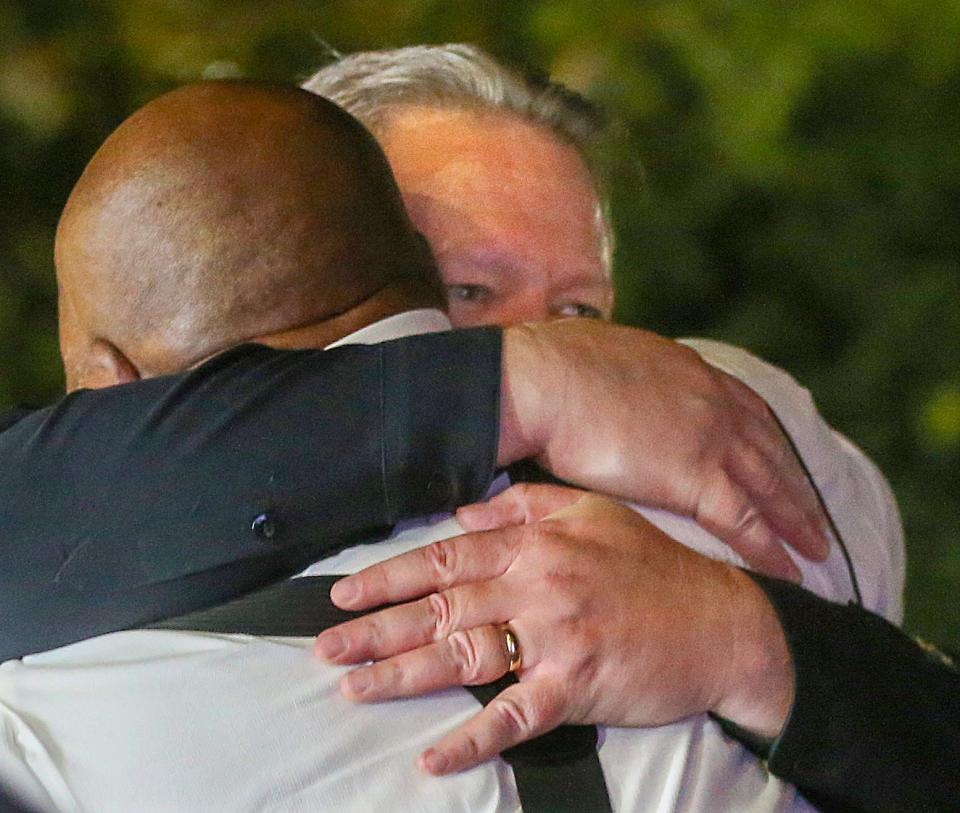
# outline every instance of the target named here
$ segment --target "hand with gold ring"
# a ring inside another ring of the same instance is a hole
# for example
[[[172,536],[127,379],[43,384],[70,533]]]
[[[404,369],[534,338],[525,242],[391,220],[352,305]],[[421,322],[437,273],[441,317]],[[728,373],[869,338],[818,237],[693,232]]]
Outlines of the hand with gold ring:
[[[571,489],[543,486],[516,486],[484,506],[461,512],[463,524],[489,528],[449,539],[407,553],[339,581],[330,594],[337,606],[353,610],[408,601],[331,628],[317,638],[316,653],[340,665],[375,661],[350,672],[342,679],[341,690],[351,701],[366,702],[416,695],[451,686],[488,683],[513,670],[520,680],[421,756],[421,767],[435,775],[464,769],[565,722],[641,726],[661,724],[711,710],[763,735],[778,732],[792,698],[792,667],[776,616],[760,589],[741,571],[706,558],[675,542],[632,510],[604,498]]]

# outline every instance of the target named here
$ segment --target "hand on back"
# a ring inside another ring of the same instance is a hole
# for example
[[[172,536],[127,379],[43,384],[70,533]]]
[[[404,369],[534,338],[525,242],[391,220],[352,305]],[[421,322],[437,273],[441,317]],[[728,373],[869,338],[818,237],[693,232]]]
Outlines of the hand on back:
[[[328,630],[317,639],[318,653],[340,664],[376,661],[345,676],[341,689],[349,699],[366,702],[419,694],[450,686],[482,684],[501,677],[509,665],[499,624],[510,624],[522,646],[520,680],[423,756],[423,766],[433,774],[461,770],[567,721],[634,726],[656,725],[713,710],[766,734],[778,731],[790,702],[790,663],[772,610],[745,574],[684,548],[631,510],[595,495],[553,486],[516,486],[488,503],[460,510],[459,519],[472,532],[399,556],[341,581],[331,593],[337,605],[352,610],[416,599]],[[768,688],[756,684],[760,674],[768,678]]]
[[[744,384],[705,363],[693,350],[646,331],[580,319],[528,325],[505,329],[500,463],[532,455],[555,475],[577,485],[688,516],[734,548],[754,569],[783,578],[799,580],[799,571],[781,547],[781,539],[809,559],[824,559],[828,551],[823,514],[796,456],[765,402]]]

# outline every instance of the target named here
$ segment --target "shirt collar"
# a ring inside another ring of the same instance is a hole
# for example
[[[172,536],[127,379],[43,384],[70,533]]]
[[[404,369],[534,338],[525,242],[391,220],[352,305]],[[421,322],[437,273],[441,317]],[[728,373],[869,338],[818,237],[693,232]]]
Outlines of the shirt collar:
[[[411,310],[387,317],[364,327],[326,346],[325,350],[344,345],[369,345],[410,336],[452,330],[452,325],[446,314],[437,309],[428,308]]]

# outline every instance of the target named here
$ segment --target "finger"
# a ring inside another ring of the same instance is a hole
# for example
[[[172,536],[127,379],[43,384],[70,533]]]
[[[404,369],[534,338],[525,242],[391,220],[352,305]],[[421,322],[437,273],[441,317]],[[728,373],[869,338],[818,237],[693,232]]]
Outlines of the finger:
[[[699,524],[725,542],[733,549],[753,568],[768,575],[796,582],[801,581],[801,573],[782,547],[777,536],[741,487],[731,480],[724,472],[720,472],[713,479],[710,487],[702,492],[695,518]]]
[[[829,551],[829,541],[826,534],[827,518],[788,435],[772,409],[763,398],[738,379],[726,375],[723,380],[729,392],[743,409],[741,416],[746,420],[742,430],[749,441],[755,443],[784,475],[784,493],[792,497],[803,509],[808,519],[808,532],[807,547],[798,551],[811,558],[825,558]],[[785,528],[779,518],[779,512],[767,517],[789,542],[793,544],[794,528]],[[773,503],[770,512],[776,512],[779,503]]]
[[[515,615],[518,592],[499,580],[462,585],[429,595],[417,601],[389,608],[344,623],[324,631],[316,639],[315,652],[325,659],[341,664],[384,659],[446,638],[457,631],[492,623],[500,623]]]
[[[491,758],[508,748],[550,730],[563,722],[563,704],[559,693],[540,683],[532,681],[512,685],[502,692],[476,715],[422,754],[418,762],[421,769],[433,775],[441,775],[465,770]]]
[[[449,538],[400,555],[339,580],[331,590],[330,596],[335,605],[344,609],[362,609],[408,600],[461,583],[490,579],[502,574],[514,560],[522,543],[523,529],[519,527]]]
[[[754,390],[739,379],[722,371],[716,370],[721,374],[720,378],[729,395],[734,399],[741,408],[761,420],[769,420],[771,410],[765,399]]]
[[[732,479],[742,487],[760,510],[768,524],[786,541],[808,559],[823,560],[829,553],[829,543],[825,529],[825,518],[809,481],[787,440],[774,423],[775,435],[771,444],[769,427],[760,425],[755,419],[749,418],[741,424],[741,432],[747,443],[739,445],[725,460],[725,466]]]
[[[578,489],[557,485],[520,483],[511,487],[487,501],[462,507],[457,510],[456,515],[458,521],[468,531],[483,531],[513,525],[527,524],[538,521],[553,512],[574,502],[586,493]]]
[[[448,637],[420,648],[351,672],[341,680],[341,692],[347,699],[357,702],[371,702],[418,695],[454,686],[477,685],[500,679],[509,669],[509,660],[500,626],[488,625],[455,632]]]

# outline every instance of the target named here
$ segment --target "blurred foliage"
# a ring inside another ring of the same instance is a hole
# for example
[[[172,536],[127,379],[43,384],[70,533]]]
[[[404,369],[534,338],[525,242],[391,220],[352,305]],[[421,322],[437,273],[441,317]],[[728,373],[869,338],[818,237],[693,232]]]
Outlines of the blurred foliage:
[[[505,4],[478,0],[275,0],[0,0],[0,406],[53,399],[62,386],[56,343],[52,240],[58,214],[71,186],[102,139],[139,104],[185,80],[238,75],[294,81],[307,75],[330,51],[390,47],[418,42],[475,41],[506,61],[541,67],[604,104],[629,134],[611,149],[614,209],[618,224],[619,318],[669,334],[709,335],[745,346],[787,369],[812,390],[827,419],[861,445],[883,468],[897,492],[909,537],[908,628],[931,638],[960,647],[960,56],[960,5],[953,0],[809,0],[798,5],[769,0],[519,0]]]

